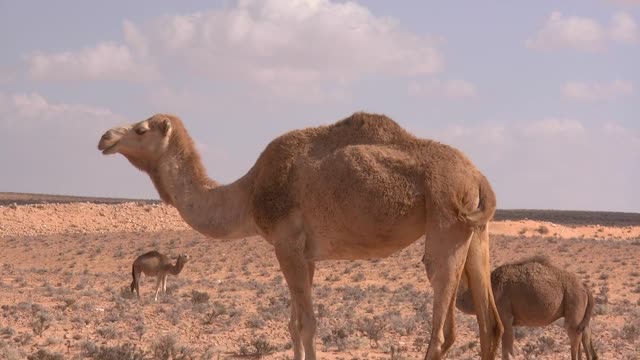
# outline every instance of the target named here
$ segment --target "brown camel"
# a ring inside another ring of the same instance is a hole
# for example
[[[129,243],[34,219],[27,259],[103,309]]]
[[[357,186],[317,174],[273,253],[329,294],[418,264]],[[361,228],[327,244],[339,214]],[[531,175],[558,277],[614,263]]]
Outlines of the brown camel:
[[[495,195],[488,181],[465,155],[452,147],[433,141],[414,137],[385,115],[356,113],[334,124],[289,132],[272,141],[245,175],[231,184],[221,185],[207,177],[198,153],[181,120],[173,115],[157,114],[141,122],[108,130],[101,138],[97,148],[105,154],[121,153],[138,169],[148,173],[162,200],[176,207],[185,221],[196,230],[213,238],[230,239],[259,235],[274,246],[276,256],[289,288],[292,302],[289,326],[295,360],[316,358],[314,338],[316,326],[312,302],[312,282],[316,260],[384,258],[409,245],[426,233],[424,265],[434,290],[432,333],[425,359],[441,359],[454,342],[454,309],[457,287],[462,276],[470,284],[478,316],[482,359],[494,359],[499,339],[503,331],[490,287],[488,222],[494,214],[496,205]]]
[[[157,301],[160,288],[166,295],[166,281],[169,274],[178,275],[182,270],[184,266],[189,260],[189,256],[185,254],[180,254],[177,259],[175,265],[174,265],[168,257],[156,251],[151,251],[137,257],[133,263],[132,268],[132,275],[133,279],[131,285],[131,291],[136,292],[138,297],[140,297],[139,284],[142,272],[147,276],[156,276],[156,288],[154,301]]]
[[[570,339],[572,360],[581,359],[580,339],[584,347],[587,359],[599,359],[591,342],[590,320],[594,303],[590,290],[573,274],[553,266],[548,258],[539,256],[498,267],[491,273],[491,281],[496,303],[504,328],[502,340],[502,359],[508,359],[514,356],[513,344],[514,340],[513,326],[539,327],[548,325],[564,316],[566,330]],[[458,293],[456,307],[466,314],[475,314],[472,297],[468,291]]]

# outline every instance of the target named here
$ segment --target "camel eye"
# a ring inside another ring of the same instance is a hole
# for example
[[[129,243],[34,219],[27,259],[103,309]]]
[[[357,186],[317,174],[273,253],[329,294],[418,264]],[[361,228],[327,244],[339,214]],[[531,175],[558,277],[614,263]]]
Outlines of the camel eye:
[[[147,129],[143,128],[136,128],[135,131],[138,135],[142,135],[146,133],[147,131]]]

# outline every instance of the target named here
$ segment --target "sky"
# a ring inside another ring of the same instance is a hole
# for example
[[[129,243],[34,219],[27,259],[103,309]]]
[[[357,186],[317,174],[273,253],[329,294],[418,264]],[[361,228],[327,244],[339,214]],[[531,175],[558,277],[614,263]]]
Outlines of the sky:
[[[465,152],[492,182],[500,208],[562,209],[640,212],[640,0],[434,2],[419,0],[387,1],[271,0],[205,1],[56,1],[0,1],[0,191],[139,198],[158,198],[150,180],[119,155],[104,157],[96,148],[100,136],[109,128],[146,119],[154,113],[172,113],[181,117],[195,140],[211,177],[225,184],[245,174],[268,143],[285,131],[335,122],[359,110],[386,114],[415,135],[453,145]]]

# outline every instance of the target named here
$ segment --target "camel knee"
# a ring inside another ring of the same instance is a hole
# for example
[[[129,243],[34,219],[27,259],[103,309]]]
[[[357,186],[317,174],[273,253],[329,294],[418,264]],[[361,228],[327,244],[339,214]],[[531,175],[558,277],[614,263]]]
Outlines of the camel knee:
[[[300,333],[303,338],[309,338],[314,336],[316,330],[317,322],[313,314],[307,314],[302,316],[299,329]]]
[[[456,338],[455,331],[451,331],[445,335],[441,351],[442,351],[443,354],[447,352],[452,347],[455,342]]]

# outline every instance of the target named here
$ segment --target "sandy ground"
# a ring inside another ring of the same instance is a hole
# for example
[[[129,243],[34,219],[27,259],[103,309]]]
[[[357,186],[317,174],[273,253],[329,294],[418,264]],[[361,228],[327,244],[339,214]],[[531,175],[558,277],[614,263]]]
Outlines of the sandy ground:
[[[287,326],[289,296],[270,245],[258,237],[227,241],[209,239],[189,229],[173,208],[151,202],[126,204],[121,201],[77,202],[83,199],[21,197],[0,195],[0,359],[25,359],[28,355],[60,354],[60,358],[134,359],[136,353],[144,353],[144,359],[161,358],[172,351],[174,359],[219,359],[252,356],[276,359],[292,357]],[[422,240],[384,260],[318,262],[314,285],[315,308],[318,319],[317,348],[322,359],[423,359],[430,332],[432,292],[420,261],[424,245]],[[617,223],[615,214],[590,214],[590,220],[571,221],[561,212],[545,213],[548,221],[516,220],[532,215],[502,212],[500,217],[512,219],[492,222],[492,267],[543,252],[556,263],[584,279],[596,297],[596,314],[592,321],[596,347],[602,359],[637,359],[640,333],[640,224],[634,216],[621,214]],[[168,278],[168,293],[153,303],[154,278],[142,280],[140,301],[130,294],[131,264],[135,257],[152,249],[174,256],[185,251],[192,257],[180,276]],[[519,328],[516,342],[518,359],[570,359],[568,342],[561,320],[545,328]],[[458,338],[448,358],[452,359],[476,359],[479,348],[475,318],[456,312]]]

